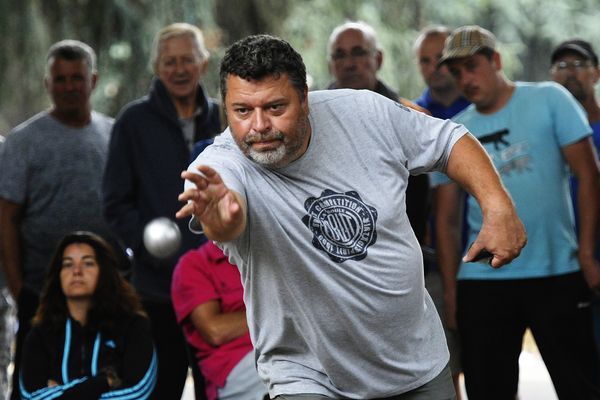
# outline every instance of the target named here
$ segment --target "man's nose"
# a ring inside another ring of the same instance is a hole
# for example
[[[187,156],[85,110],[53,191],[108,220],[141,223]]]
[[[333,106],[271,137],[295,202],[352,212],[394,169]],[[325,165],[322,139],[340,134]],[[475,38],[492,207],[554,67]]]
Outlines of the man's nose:
[[[572,77],[576,76],[579,70],[579,69],[572,65],[569,65],[563,72],[565,77]]]
[[[75,82],[73,79],[67,78],[64,82],[64,87],[66,91],[70,91],[74,89],[75,87]]]
[[[356,61],[355,57],[348,55],[341,60],[341,65],[343,69],[350,70],[355,69],[357,65],[357,61]]]
[[[467,85],[471,83],[472,79],[472,75],[467,72],[463,71],[461,71],[458,75],[458,76],[455,75],[454,77],[459,87],[463,87],[463,88]]]
[[[179,74],[180,73],[184,73],[185,71],[185,65],[184,61],[180,60],[177,60],[175,63],[175,72]]]
[[[264,110],[258,109],[253,114],[252,129],[258,132],[264,132],[269,131],[271,127],[270,120],[268,116]]]

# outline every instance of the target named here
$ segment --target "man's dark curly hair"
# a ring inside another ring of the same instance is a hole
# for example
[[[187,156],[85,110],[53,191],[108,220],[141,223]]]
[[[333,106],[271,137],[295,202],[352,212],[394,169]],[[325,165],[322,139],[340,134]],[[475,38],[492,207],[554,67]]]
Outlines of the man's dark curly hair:
[[[118,328],[120,322],[135,315],[146,316],[139,298],[132,285],[127,282],[120,274],[118,268],[118,262],[113,248],[101,237],[91,232],[77,231],[63,237],[56,249],[46,276],[45,283],[40,298],[40,303],[33,321],[33,325],[41,325],[45,324],[55,329],[62,329],[69,314],[64,293],[61,288],[60,277],[64,250],[71,244],[87,244],[93,248],[100,269],[96,289],[92,297],[92,306],[88,313],[88,325],[93,329],[111,332]]]
[[[302,100],[304,96],[304,92],[307,87],[306,78],[306,69],[301,56],[294,50],[290,44],[279,38],[269,35],[262,34],[249,36],[236,42],[228,48],[220,65],[220,83],[222,99],[224,104],[227,91],[226,81],[229,74],[237,76],[245,80],[261,80],[272,75],[276,78],[283,74],[287,74],[291,83],[297,90]]]

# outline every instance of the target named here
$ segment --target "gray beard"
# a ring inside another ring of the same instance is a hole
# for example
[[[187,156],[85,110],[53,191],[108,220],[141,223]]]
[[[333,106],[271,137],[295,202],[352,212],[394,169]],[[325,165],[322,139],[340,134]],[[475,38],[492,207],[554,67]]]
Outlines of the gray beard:
[[[250,147],[248,150],[247,157],[253,161],[257,163],[266,167],[276,167],[283,160],[286,155],[286,147],[283,143],[273,151],[266,151],[260,152],[256,151]]]

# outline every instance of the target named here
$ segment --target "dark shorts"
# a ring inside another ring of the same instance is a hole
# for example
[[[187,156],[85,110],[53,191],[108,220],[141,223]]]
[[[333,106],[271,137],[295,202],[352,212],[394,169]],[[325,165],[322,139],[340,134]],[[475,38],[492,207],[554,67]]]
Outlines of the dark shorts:
[[[592,335],[590,293],[580,272],[546,278],[511,280],[462,280],[457,283],[457,317],[461,343],[463,369],[467,394],[470,400],[514,399],[518,389],[519,359],[525,329],[530,329],[549,372],[559,399],[600,399],[600,371],[599,360],[595,353]]]
[[[455,400],[456,397],[449,365],[447,365],[437,377],[420,387],[403,394],[385,398],[387,400]],[[292,395],[281,395],[276,397],[277,400],[321,400],[330,399],[330,397],[314,394],[296,394]]]

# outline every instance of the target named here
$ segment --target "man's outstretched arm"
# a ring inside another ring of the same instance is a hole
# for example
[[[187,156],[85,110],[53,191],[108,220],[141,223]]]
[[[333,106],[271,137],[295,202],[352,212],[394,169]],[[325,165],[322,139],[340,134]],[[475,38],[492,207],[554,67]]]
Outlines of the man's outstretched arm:
[[[226,187],[218,173],[210,167],[201,165],[197,168],[200,174],[187,171],[182,172],[181,177],[192,182],[195,186],[187,189],[178,196],[179,200],[186,203],[176,214],[177,219],[192,216],[202,225],[203,231],[207,238],[214,241],[225,242],[236,239],[243,231],[246,225],[246,206],[245,202],[240,194]]]
[[[492,267],[497,268],[510,262],[519,255],[527,240],[525,229],[517,214],[513,203],[489,157],[479,142],[472,135],[468,134],[458,140],[452,149],[449,159],[446,172],[449,177],[458,183],[477,200],[481,208],[483,216],[483,223],[478,236],[463,258],[465,262],[472,261],[481,251],[486,250],[494,256],[489,263]]]

